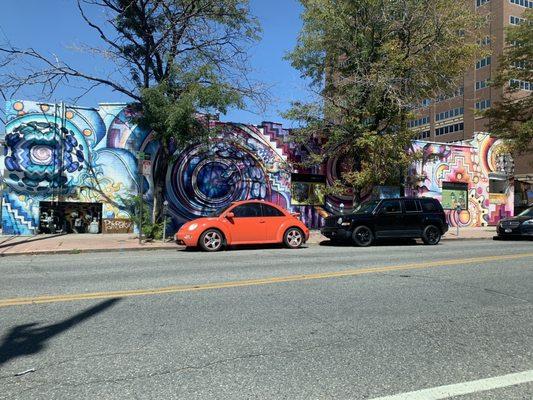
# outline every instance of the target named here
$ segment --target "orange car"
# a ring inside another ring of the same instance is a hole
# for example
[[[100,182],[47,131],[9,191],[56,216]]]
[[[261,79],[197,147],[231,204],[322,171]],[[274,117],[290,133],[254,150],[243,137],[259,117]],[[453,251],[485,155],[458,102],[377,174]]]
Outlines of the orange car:
[[[297,214],[292,214],[288,211],[274,204],[265,201],[251,200],[232,203],[229,207],[213,216],[195,219],[183,225],[175,235],[176,243],[191,247],[199,246],[206,251],[217,251],[228,245],[254,244],[283,243],[290,248],[297,248],[306,242],[309,237],[309,229],[297,218]]]

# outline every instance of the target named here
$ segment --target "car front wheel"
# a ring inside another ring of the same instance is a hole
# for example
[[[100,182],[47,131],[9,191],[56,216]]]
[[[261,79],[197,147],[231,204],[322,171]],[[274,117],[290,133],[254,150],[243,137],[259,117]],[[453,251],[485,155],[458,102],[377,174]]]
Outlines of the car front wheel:
[[[212,252],[218,251],[222,249],[224,240],[223,236],[221,232],[215,229],[209,229],[202,233],[199,240],[199,244],[201,248],[205,251]]]
[[[439,243],[441,239],[441,232],[439,228],[433,225],[429,225],[427,226],[426,226],[423,232],[422,239],[425,245],[435,245]]]
[[[302,231],[298,228],[290,228],[285,232],[284,237],[284,243],[286,247],[291,248],[299,248],[304,242],[304,236]]]
[[[366,247],[372,244],[374,237],[372,232],[371,229],[366,226],[359,226],[354,229],[352,236],[353,241],[357,246],[362,247]]]

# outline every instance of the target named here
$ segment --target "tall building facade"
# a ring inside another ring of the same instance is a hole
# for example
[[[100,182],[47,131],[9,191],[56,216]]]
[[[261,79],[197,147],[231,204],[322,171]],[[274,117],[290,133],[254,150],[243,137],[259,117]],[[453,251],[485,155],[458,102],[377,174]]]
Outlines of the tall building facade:
[[[478,60],[464,76],[462,85],[450,96],[424,101],[417,111],[418,118],[410,124],[418,131],[420,139],[441,142],[452,142],[472,139],[475,132],[488,132],[488,120],[480,116],[480,113],[490,107],[502,97],[503,89],[488,86],[490,79],[496,76],[500,57],[502,56],[505,45],[505,27],[519,24],[523,20],[522,15],[527,8],[533,8],[533,0],[471,0],[476,12],[487,17],[485,36],[481,39],[481,43],[491,48],[491,55]],[[515,157],[515,175],[526,181],[533,183],[533,153]],[[531,95],[533,88],[533,83],[516,81],[512,83],[521,88],[517,96]]]

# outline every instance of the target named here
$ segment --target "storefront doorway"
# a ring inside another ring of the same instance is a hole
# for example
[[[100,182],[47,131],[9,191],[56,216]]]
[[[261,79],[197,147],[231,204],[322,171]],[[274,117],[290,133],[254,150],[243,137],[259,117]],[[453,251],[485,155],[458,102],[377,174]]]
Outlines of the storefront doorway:
[[[40,210],[39,233],[99,233],[101,232],[102,203],[63,202],[40,202]]]

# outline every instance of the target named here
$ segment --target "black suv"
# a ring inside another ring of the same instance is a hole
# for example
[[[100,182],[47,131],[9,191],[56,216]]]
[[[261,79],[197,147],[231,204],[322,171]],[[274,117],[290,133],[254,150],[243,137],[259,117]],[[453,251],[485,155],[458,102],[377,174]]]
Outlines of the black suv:
[[[425,244],[435,245],[439,243],[441,237],[448,229],[445,213],[438,200],[431,198],[399,198],[397,199],[386,199],[366,202],[361,204],[353,213],[333,216],[326,218],[325,226],[320,230],[323,235],[335,241],[352,239],[357,246],[369,246],[375,239],[386,238],[421,238]]]

